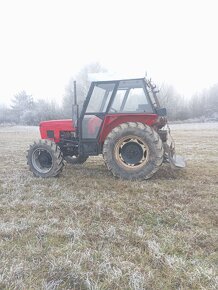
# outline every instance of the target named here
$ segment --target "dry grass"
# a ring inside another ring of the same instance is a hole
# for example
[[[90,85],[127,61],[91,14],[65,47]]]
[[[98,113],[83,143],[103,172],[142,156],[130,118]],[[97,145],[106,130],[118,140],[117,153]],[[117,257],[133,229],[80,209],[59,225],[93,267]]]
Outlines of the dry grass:
[[[134,182],[118,180],[111,176],[100,157],[90,159],[82,166],[67,165],[59,178],[43,179],[33,177],[26,164],[25,153],[29,144],[39,137],[38,130],[34,128],[14,127],[0,128],[0,153],[1,157],[0,178],[0,289],[135,289],[217,289],[216,266],[217,257],[216,250],[218,174],[218,124],[209,125],[208,124],[193,125],[173,125],[173,135],[177,145],[177,151],[186,156],[189,165],[186,170],[173,172],[168,165],[164,165],[150,181]]]

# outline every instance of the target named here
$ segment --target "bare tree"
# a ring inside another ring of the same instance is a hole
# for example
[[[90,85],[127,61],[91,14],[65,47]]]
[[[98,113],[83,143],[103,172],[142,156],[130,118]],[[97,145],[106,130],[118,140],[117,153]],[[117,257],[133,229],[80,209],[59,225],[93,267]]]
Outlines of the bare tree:
[[[187,118],[188,118],[188,112],[187,105],[185,101],[184,97],[177,93],[175,89],[172,85],[162,84],[161,87],[159,95],[160,102],[161,106],[166,108],[168,113],[168,116],[170,120],[176,120],[178,119],[183,120]]]
[[[74,93],[74,80],[76,80],[77,84],[77,93],[78,103],[80,107],[81,108],[88,91],[90,84],[90,82],[88,78],[88,74],[91,73],[105,72],[107,70],[98,63],[91,63],[84,67],[75,77],[76,78],[71,78],[65,89],[65,95],[63,99],[63,106],[64,116],[67,117],[71,118],[72,116],[72,108]]]
[[[189,104],[190,106],[191,116],[194,118],[198,118],[204,116],[202,117],[210,118],[216,115],[218,115],[218,84],[214,84],[211,88],[202,90],[200,93],[193,95],[191,99]]]
[[[10,108],[9,108],[5,105],[1,105],[0,108],[0,124],[9,123],[13,123],[14,121],[14,119]]]
[[[23,123],[24,120],[23,119],[24,115],[33,110],[34,106],[34,102],[32,96],[27,94],[25,91],[22,91],[17,94],[16,94],[12,100],[12,104],[13,103],[11,107],[15,122],[18,123]]]

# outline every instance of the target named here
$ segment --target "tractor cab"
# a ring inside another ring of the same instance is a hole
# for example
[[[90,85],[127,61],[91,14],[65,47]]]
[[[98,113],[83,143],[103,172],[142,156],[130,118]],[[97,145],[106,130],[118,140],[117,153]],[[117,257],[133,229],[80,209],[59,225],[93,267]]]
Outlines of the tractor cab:
[[[93,155],[100,154],[102,150],[102,145],[110,130],[119,124],[128,121],[136,121],[144,123],[150,126],[158,123],[158,110],[160,110],[159,104],[156,99],[157,99],[145,79],[131,79],[129,80],[101,81],[92,83],[80,115],[77,122],[77,135],[80,141],[80,154],[85,155],[83,154]]]

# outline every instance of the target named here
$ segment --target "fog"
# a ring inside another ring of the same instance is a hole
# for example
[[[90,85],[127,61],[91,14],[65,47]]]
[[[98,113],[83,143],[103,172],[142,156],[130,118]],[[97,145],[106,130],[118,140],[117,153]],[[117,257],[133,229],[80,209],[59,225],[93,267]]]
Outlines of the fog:
[[[60,104],[65,91],[65,87],[71,77],[78,73],[85,65],[94,62],[99,62],[111,72],[128,74],[135,73],[144,75],[146,71],[157,83],[165,83],[173,85],[180,94],[187,97],[212,85],[217,82],[218,68],[216,32],[218,21],[216,14],[216,1],[169,1],[104,1],[69,1],[65,0],[61,1],[34,1],[24,0],[16,1],[10,0],[0,2],[0,33],[1,37],[0,56],[0,74],[1,78],[0,93],[0,101],[8,104],[13,96],[20,91],[25,90],[35,98],[54,100]]]

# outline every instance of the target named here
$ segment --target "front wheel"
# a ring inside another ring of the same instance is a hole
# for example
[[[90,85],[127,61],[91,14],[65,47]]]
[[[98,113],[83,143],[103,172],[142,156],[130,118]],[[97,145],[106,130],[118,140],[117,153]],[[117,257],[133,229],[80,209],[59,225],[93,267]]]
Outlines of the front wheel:
[[[32,171],[35,176],[44,178],[57,176],[62,170],[64,165],[63,160],[63,155],[58,146],[53,142],[49,140],[39,140],[38,142],[34,142],[34,144],[30,146],[29,150],[27,152],[27,163],[29,166],[30,171]]]
[[[138,123],[128,122],[129,123],[124,123],[117,127],[112,130],[107,137],[104,143],[103,150],[103,154],[105,162],[108,168],[113,174],[115,176],[125,179],[147,179],[151,177],[159,168],[163,161],[163,156],[164,152],[161,139],[157,133],[150,127],[142,123]]]

